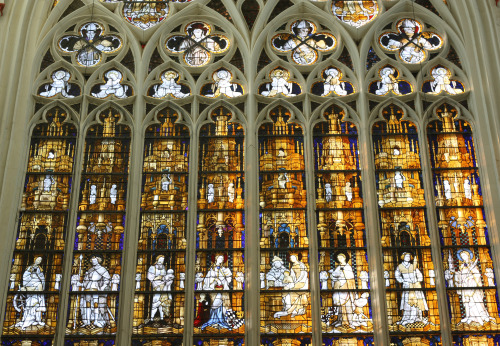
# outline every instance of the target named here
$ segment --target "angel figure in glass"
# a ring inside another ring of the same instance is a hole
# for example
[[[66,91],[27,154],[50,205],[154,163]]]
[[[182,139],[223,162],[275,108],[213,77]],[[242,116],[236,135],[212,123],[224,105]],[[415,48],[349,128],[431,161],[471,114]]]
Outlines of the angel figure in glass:
[[[327,95],[345,96],[354,93],[354,88],[352,84],[348,82],[342,80],[342,72],[338,69],[334,67],[329,67],[323,71],[322,76],[324,80],[323,82],[318,82],[313,84],[311,91],[315,94],[319,96],[329,96]]]
[[[61,69],[54,72],[51,77],[52,79],[52,83],[45,84],[40,87],[38,94],[43,97],[49,98],[59,94],[66,98],[73,98],[80,95],[80,91],[79,87],[75,84],[69,83],[71,76],[69,72],[63,69]]]
[[[59,41],[59,48],[68,53],[76,52],[77,54],[76,59],[79,64],[86,67],[91,67],[99,64],[102,60],[103,53],[111,54],[119,50],[122,46],[122,41],[117,35],[108,35],[104,36],[104,30],[103,26],[95,22],[90,22],[83,25],[79,30],[80,36],[70,35],[62,37]]]
[[[127,98],[131,92],[129,90],[129,86],[121,84],[123,77],[122,73],[117,70],[110,70],[104,75],[106,80],[105,84],[98,85],[93,88],[91,93],[93,97],[100,98],[105,98],[111,95],[113,95],[118,98]]]
[[[399,55],[402,61],[409,64],[417,64],[422,62],[428,57],[428,51],[433,51],[442,47],[443,43],[443,39],[435,33],[423,31],[423,25],[414,19],[406,18],[399,21],[396,25],[397,32],[386,32],[379,37],[379,44],[385,49],[391,51],[399,51]]]
[[[243,95],[243,90],[240,84],[230,82],[232,78],[232,73],[225,69],[221,68],[213,73],[212,78],[214,81],[214,83],[208,84],[203,87],[201,91],[201,95],[208,97],[215,98],[221,95],[224,95],[230,98],[237,97]]]
[[[431,74],[434,80],[424,82],[422,90],[425,93],[437,95],[444,91],[451,95],[455,95],[463,93],[465,89],[464,85],[460,81],[451,79],[451,71],[444,67],[439,66],[432,69]]]
[[[162,83],[154,85],[150,90],[149,95],[155,98],[164,98],[169,95],[171,95],[176,98],[184,98],[190,95],[190,91],[188,87],[183,84],[178,83],[179,79],[179,75],[176,71],[172,70],[166,70],[161,76]]]
[[[229,47],[229,40],[225,36],[217,34],[211,34],[211,27],[207,23],[201,22],[192,22],[185,27],[186,36],[175,35],[169,38],[166,43],[166,48],[170,51],[176,53],[184,52],[184,61],[188,66],[199,67],[205,65],[210,61],[211,53],[218,54],[225,52]]]
[[[391,92],[396,95],[400,96],[408,94],[412,92],[412,88],[410,83],[405,80],[399,79],[399,71],[391,66],[386,66],[381,68],[379,72],[380,80],[372,82],[369,87],[370,93],[380,96],[384,96]]]
[[[334,36],[328,33],[316,33],[316,26],[312,22],[305,20],[300,20],[292,23],[290,29],[293,34],[284,33],[276,35],[272,39],[272,44],[273,48],[281,52],[292,52],[292,59],[296,64],[303,65],[312,65],[318,58],[318,51],[328,52],[334,49],[336,45],[336,40]]]
[[[289,82],[290,75],[288,71],[282,68],[277,68],[271,71],[270,76],[272,82],[263,84],[259,87],[259,92],[262,96],[273,97],[279,94],[289,97],[296,96],[301,93],[301,89],[297,82]]]

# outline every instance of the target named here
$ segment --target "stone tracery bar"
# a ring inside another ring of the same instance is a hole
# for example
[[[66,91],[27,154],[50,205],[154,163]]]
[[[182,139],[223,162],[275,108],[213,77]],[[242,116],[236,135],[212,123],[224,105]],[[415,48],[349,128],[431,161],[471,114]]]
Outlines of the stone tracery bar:
[[[271,122],[264,123],[259,129],[260,201],[261,233],[260,237],[261,261],[260,268],[261,294],[260,298],[261,304],[261,343],[268,345],[309,345],[312,322],[309,287],[309,244],[306,226],[306,197],[304,163],[304,140],[302,126],[290,121],[291,113],[286,109],[279,106],[270,112]],[[293,337],[280,336],[273,337],[277,334],[293,334]],[[299,334],[305,334],[304,338]]]
[[[426,213],[419,152],[419,144],[416,126],[411,122],[403,119],[404,113],[402,109],[394,105],[390,105],[383,110],[384,120],[375,123],[372,130],[375,162],[377,191],[381,226],[381,238],[383,254],[384,276],[386,288],[386,300],[388,315],[389,330],[392,342],[418,342],[424,345],[430,345],[432,332],[439,333],[439,318],[434,268],[431,256],[431,243],[426,224]]]
[[[72,271],[65,344],[77,346],[92,344],[100,344],[113,345],[117,327],[116,323],[119,301],[118,295],[121,278],[121,261],[123,246],[123,235],[125,224],[126,191],[129,166],[130,138],[130,127],[121,124],[122,118],[115,110],[110,109],[100,114],[99,121],[88,129],[85,142],[84,158],[78,212]]]
[[[444,103],[436,109],[436,115],[439,119],[430,122],[427,128],[437,212],[448,301],[451,314],[452,330],[454,341],[457,345],[468,344],[489,345],[500,338],[491,334],[498,333],[500,320],[497,292],[487,225],[484,214],[482,193],[471,126],[466,121],[459,119],[457,109]]]

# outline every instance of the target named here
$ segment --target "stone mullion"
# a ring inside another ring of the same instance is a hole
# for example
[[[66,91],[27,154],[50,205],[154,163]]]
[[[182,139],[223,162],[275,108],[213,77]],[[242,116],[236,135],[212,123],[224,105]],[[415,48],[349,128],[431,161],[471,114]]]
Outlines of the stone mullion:
[[[142,126],[143,113],[145,109],[142,98],[137,98],[134,105],[134,123],[130,124],[132,135],[130,150],[129,169],[127,188],[124,240],[124,246],[121,253],[122,259],[122,272],[120,284],[119,301],[117,321],[117,326],[116,345],[125,345],[130,344],[132,334],[134,311],[135,278],[138,238],[140,231],[140,212],[142,181],[142,169],[144,146],[144,130]]]
[[[448,308],[448,304],[444,274],[443,260],[440,243],[441,241],[439,233],[438,221],[436,207],[436,203],[434,195],[434,187],[432,175],[432,169],[426,130],[427,121],[424,120],[424,124],[419,124],[419,132],[418,136],[419,140],[420,156],[422,171],[422,180],[424,191],[424,195],[427,207],[427,227],[431,243],[431,255],[434,266],[435,278],[435,289],[437,294],[442,345],[452,345],[451,326],[450,316]],[[416,102],[417,114],[423,114],[420,102]]]
[[[76,236],[76,230],[79,199],[81,180],[83,168],[83,162],[85,146],[85,137],[86,128],[83,128],[86,112],[81,112],[83,113],[80,117],[80,123],[77,127],[77,137],[75,155],[73,161],[73,171],[70,201],[65,233],[65,245],[63,259],[61,287],[60,290],[60,299],[58,309],[58,320],[54,342],[54,346],[63,346],[66,332],[66,328],[68,317],[68,306],[70,299],[70,281],[72,272],[74,244]],[[87,99],[83,99],[82,109],[87,109],[88,103]]]
[[[260,273],[260,257],[259,192],[259,165],[257,133],[258,129],[256,122],[258,111],[256,105],[257,102],[253,94],[249,94],[246,105],[247,113],[247,127],[245,131],[245,240],[245,311],[246,325],[245,332],[246,338],[245,345],[260,345],[260,281],[259,277]],[[249,78],[249,90],[253,90],[253,80]]]
[[[360,168],[363,184],[363,196],[365,219],[365,224],[370,283],[371,291],[372,314],[375,343],[377,345],[390,345],[390,341],[387,315],[385,281],[383,275],[384,271],[383,266],[383,253],[381,243],[381,234],[378,209],[377,192],[372,141],[370,116],[366,94],[361,94],[358,103],[358,111],[360,116],[361,122],[358,127],[360,132],[358,138],[360,157]]]
[[[196,242],[197,220],[197,201],[199,149],[199,129],[200,127],[194,114],[198,114],[199,104],[195,96],[195,100],[192,104],[192,110],[191,119],[193,119],[190,129],[190,140],[189,161],[188,170],[189,168],[188,185],[188,211],[186,216],[185,235],[187,243],[186,252],[186,271],[185,294],[184,323],[184,336],[183,345],[193,345],[194,316],[195,278]]]
[[[318,239],[316,213],[315,178],[314,159],[313,126],[309,120],[305,127],[304,143],[305,177],[307,205],[306,209],[307,217],[307,223],[309,246],[309,274],[311,302],[312,332],[312,345],[321,345],[322,341],[321,302],[319,281]],[[310,120],[310,114],[309,104],[307,101],[303,112],[305,117]]]

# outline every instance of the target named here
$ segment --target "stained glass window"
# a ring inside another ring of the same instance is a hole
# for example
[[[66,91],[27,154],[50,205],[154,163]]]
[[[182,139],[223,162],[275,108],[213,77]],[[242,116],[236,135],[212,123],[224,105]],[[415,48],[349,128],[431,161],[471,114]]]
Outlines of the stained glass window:
[[[383,119],[375,123],[372,130],[376,178],[383,256],[383,264],[386,293],[387,318],[393,342],[399,342],[406,337],[401,335],[412,335],[418,338],[424,334],[428,336],[439,331],[440,325],[435,284],[436,275],[431,255],[431,242],[427,226],[426,206],[422,181],[419,141],[416,127],[414,123],[404,118],[405,112],[398,106],[392,104],[383,110]]]
[[[258,132],[259,140],[260,229],[261,263],[260,267],[261,293],[261,317],[260,328],[262,335],[261,342],[268,346],[273,344],[267,336],[277,334],[310,334],[312,325],[309,286],[309,243],[306,224],[306,193],[304,164],[304,140],[302,127],[291,119],[290,111],[279,105],[270,112],[270,120],[261,125]],[[279,343],[284,343],[287,337],[278,337]]]
[[[79,344],[79,339],[73,339],[74,336],[88,340],[108,340],[111,345],[117,330],[117,316],[119,301],[118,293],[121,280],[122,258],[127,190],[127,182],[129,167],[130,128],[123,123],[123,117],[112,108],[99,114],[97,122],[90,126],[86,134],[83,167],[80,190],[72,269],[70,294],[66,332],[66,345]]]
[[[207,342],[218,345],[217,339],[213,338],[224,334],[243,337],[245,329],[244,298],[245,278],[245,237],[244,200],[245,196],[244,163],[244,128],[237,122],[232,113],[225,108],[219,106],[210,115],[209,122],[202,126],[200,133],[198,179],[198,204],[196,236],[195,289],[195,300],[194,339],[196,345],[203,345]]]
[[[361,333],[369,335],[372,329],[369,283],[369,272],[366,249],[366,238],[364,222],[361,177],[359,166],[358,135],[356,127],[352,122],[344,121],[345,111],[338,106],[332,106],[323,114],[327,121],[318,123],[314,128],[315,178],[316,190],[316,215],[317,219],[322,319],[322,327],[325,344],[330,344],[341,334]],[[342,342],[356,344],[357,337],[349,338],[345,337]],[[371,336],[366,341],[372,340]]]
[[[446,103],[436,109],[435,115],[438,119],[430,121],[427,130],[433,175],[434,191],[440,236],[447,296],[451,317],[452,334],[457,345],[466,344],[489,345],[489,336],[482,333],[498,330],[500,321],[497,290],[491,255],[490,243],[483,205],[483,197],[478,168],[475,147],[470,124],[459,116],[458,109]],[[483,331],[477,335],[459,335],[465,332],[469,332]]]
[[[144,154],[141,207],[141,226],[139,239],[135,289],[133,334],[134,340],[138,343],[140,336],[156,336],[155,341],[166,340],[165,335],[170,339],[176,335],[182,340],[182,334],[184,330],[184,308],[185,298],[184,294],[186,273],[185,254],[187,245],[186,236],[186,222],[188,191],[189,129],[181,123],[177,112],[167,108],[158,114],[157,119],[159,123],[149,126],[146,131]]]
[[[15,247],[11,267],[2,339],[3,345],[17,345],[26,337],[38,337],[41,345],[51,345],[55,333],[58,314],[59,293],[61,289],[63,258],[67,228],[69,203],[72,186],[72,176],[76,139],[76,128],[67,113],[62,109],[57,107],[45,113],[44,120],[35,125],[32,133],[20,213]]]
[[[2,179],[2,222],[11,225],[2,233],[13,238],[5,275],[5,307],[1,345],[16,346],[182,346],[442,346],[500,346],[500,319],[495,275],[496,209],[483,201],[495,200],[495,166],[479,171],[478,162],[492,139],[483,140],[489,105],[475,119],[466,108],[484,107],[474,99],[479,92],[487,104],[491,97],[463,53],[489,36],[463,42],[461,23],[450,22],[459,11],[456,3],[439,0],[232,0],[49,0],[28,28],[41,27],[44,38],[34,43],[22,66],[35,59],[33,86],[15,89],[15,99],[25,103],[3,125],[15,124],[0,150],[7,154]],[[23,150],[28,159],[27,172],[13,179],[10,166],[22,161]],[[18,124],[33,116],[21,136]],[[12,199],[12,212],[3,206]],[[481,31],[470,25],[471,34]]]

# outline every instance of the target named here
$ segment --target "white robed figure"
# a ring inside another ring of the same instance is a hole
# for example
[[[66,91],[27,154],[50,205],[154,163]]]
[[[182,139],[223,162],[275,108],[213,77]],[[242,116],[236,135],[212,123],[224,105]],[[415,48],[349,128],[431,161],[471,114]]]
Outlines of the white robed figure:
[[[107,304],[107,294],[98,292],[101,291],[109,291],[111,288],[111,277],[107,269],[101,265],[103,259],[94,255],[91,259],[92,266],[85,274],[82,283],[77,285],[84,289],[82,290],[89,293],[83,295],[80,308],[82,317],[83,326],[88,326],[93,325],[96,327],[102,328],[109,324],[109,317],[114,318],[111,313]]]
[[[333,288],[335,291],[332,296],[333,303],[335,308],[335,313],[337,317],[337,320],[333,326],[347,326],[352,328],[356,328],[360,326],[359,322],[355,320],[356,315],[355,314],[356,307],[355,303],[356,299],[356,295],[352,290],[356,289],[354,273],[352,267],[348,262],[348,254],[342,252],[337,254],[336,259],[338,264],[334,269],[330,271],[333,284]]]
[[[151,284],[154,291],[171,291],[171,287],[175,277],[172,269],[166,270],[164,264],[164,255],[159,255],[156,261],[148,270],[147,277]],[[161,321],[164,317],[164,312],[168,314],[169,305],[172,300],[172,296],[170,293],[166,294],[159,293],[153,295],[153,298],[150,318],[153,319],[159,310]]]
[[[412,258],[412,254],[406,252],[401,255],[403,262],[397,266],[395,273],[395,277],[398,282],[402,284],[402,288],[405,289],[402,293],[401,298],[400,310],[404,311],[401,320],[397,323],[405,326],[417,322],[422,322],[427,325],[428,321],[423,315],[423,311],[428,311],[428,307],[425,296],[423,291],[415,290],[421,288],[421,283],[423,280],[423,275],[417,267],[417,262],[411,263]]]
[[[298,259],[296,255],[290,255],[291,269],[285,271],[283,282],[285,290],[308,290],[309,281],[308,274],[308,268],[303,262]],[[274,318],[279,318],[290,315],[293,317],[306,314],[306,310],[308,303],[308,298],[306,292],[290,292],[282,295],[283,306],[282,311],[277,312],[274,314]]]
[[[223,290],[230,290],[230,285],[232,278],[231,270],[223,265],[224,261],[224,256],[220,254],[212,264],[203,281],[203,289],[208,291]],[[226,316],[226,312],[230,307],[224,305],[226,299],[223,293],[212,294],[212,302],[209,320],[202,325],[201,330],[209,326],[218,326],[230,330],[233,328],[227,323]]]
[[[480,289],[465,289],[457,291],[461,298],[461,300],[465,310],[465,315],[460,322],[468,324],[476,323],[482,326],[486,323],[494,320],[489,314],[484,302],[484,290]],[[468,249],[461,249],[457,251],[458,258],[460,261],[459,270],[455,274],[454,280],[457,287],[466,287],[470,288],[483,286],[481,275],[481,273],[478,267],[478,258],[474,259],[474,255],[472,251]]]
[[[28,267],[23,274],[23,286],[19,289],[26,292],[26,298],[24,304],[24,309],[22,319],[15,326],[23,330],[33,326],[43,326],[46,324],[42,321],[43,317],[42,315],[46,310],[45,297],[41,294],[33,294],[30,292],[43,291],[45,287],[45,277],[40,265],[42,261],[41,256],[34,259],[34,264]]]

